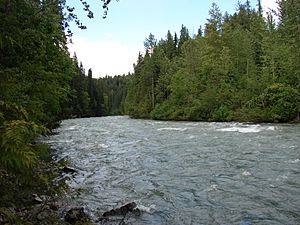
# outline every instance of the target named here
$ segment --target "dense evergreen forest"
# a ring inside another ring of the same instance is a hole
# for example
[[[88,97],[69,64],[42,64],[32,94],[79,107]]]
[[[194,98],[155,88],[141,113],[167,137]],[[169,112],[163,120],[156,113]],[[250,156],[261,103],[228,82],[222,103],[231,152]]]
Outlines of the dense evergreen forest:
[[[70,92],[68,98],[68,102],[64,116],[64,118],[75,118],[100,116],[117,115],[122,115],[124,112],[124,103],[127,93],[127,76],[124,75],[120,76],[120,75],[112,77],[108,76],[95,79],[92,76],[92,69],[88,70],[87,76],[82,64],[83,63],[78,63],[78,61],[76,54],[73,58],[73,61],[76,68],[76,71],[73,76],[70,83]]]
[[[145,41],[146,54],[139,56],[128,85],[128,93],[125,105],[126,113],[135,118],[149,118],[171,120],[222,121],[286,122],[299,118],[300,106],[299,102],[300,78],[300,1],[282,0],[279,3],[279,10],[276,16],[271,12],[264,18],[260,1],[257,2],[257,9],[252,9],[249,2],[239,3],[236,11],[233,15],[223,14],[216,4],[213,4],[204,28],[200,27],[197,35],[191,36],[187,28],[183,25],[179,35],[168,32],[165,39],[157,41],[152,33]]]
[[[82,64],[78,62],[76,56],[71,58],[66,46],[71,34],[68,23],[73,21],[81,30],[85,28],[77,17],[72,13],[73,9],[62,0],[47,0],[43,1],[29,0],[0,0],[0,7],[0,223],[19,224],[28,224],[21,221],[17,222],[11,217],[12,211],[2,207],[13,207],[22,206],[32,201],[30,197],[33,191],[39,190],[45,194],[51,182],[53,164],[45,164],[44,159],[50,158],[47,147],[36,142],[37,136],[51,133],[52,128],[56,127],[61,119],[75,117],[100,116],[114,114],[119,114],[123,112],[123,104],[126,94],[126,76],[107,77],[99,79],[93,79],[91,69],[85,74]],[[91,18],[93,13],[89,10],[89,5],[85,2],[81,2]],[[105,13],[110,1],[102,1]],[[2,219],[7,217],[9,221]]]
[[[1,1],[0,8],[0,60],[1,64],[0,69],[0,134],[1,149],[0,160],[0,167],[18,169],[31,166],[36,160],[36,146],[31,144],[36,136],[56,126],[61,119],[72,117],[98,116],[123,113],[123,103],[126,93],[125,76],[118,76],[114,78],[107,77],[93,80],[91,68],[86,75],[82,65],[77,62],[77,57],[70,57],[66,46],[67,42],[67,19],[62,10],[67,6],[61,1],[34,1],[14,0],[12,1]]]

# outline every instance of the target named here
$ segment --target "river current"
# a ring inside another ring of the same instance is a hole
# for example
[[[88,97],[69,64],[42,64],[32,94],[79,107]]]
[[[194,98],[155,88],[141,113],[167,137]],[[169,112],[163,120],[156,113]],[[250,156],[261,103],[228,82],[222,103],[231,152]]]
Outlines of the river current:
[[[137,120],[119,116],[109,117],[65,120],[57,130],[57,134],[47,137],[44,141],[54,149],[56,160],[67,159],[78,172],[67,182],[71,187],[80,190],[74,200],[78,205],[85,206],[95,218],[105,211],[135,201],[144,212],[139,216],[130,220],[130,224],[163,224],[176,225],[186,224],[190,225],[207,224],[237,224],[241,225],[262,224],[300,224],[300,126],[288,124],[255,124],[233,123],[177,122]]]

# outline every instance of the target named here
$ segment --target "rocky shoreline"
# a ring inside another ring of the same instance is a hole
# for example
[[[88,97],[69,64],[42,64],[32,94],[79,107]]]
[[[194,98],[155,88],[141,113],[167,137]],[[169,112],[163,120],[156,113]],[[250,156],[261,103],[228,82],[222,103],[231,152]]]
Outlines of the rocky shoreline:
[[[67,201],[68,197],[72,196],[72,190],[67,186],[65,181],[71,176],[77,173],[76,169],[67,166],[65,161],[56,163],[52,161],[41,163],[35,170],[33,175],[42,174],[42,179],[35,177],[28,181],[21,181],[19,177],[0,171],[0,225],[6,225],[10,224],[19,225],[54,225],[58,224],[67,225],[93,225],[97,224],[110,225],[127,225],[130,218],[140,216],[142,212],[137,206],[136,202],[131,202],[105,212],[101,213],[98,218],[92,218],[83,207],[73,205],[71,201]]]
[[[94,225],[98,224],[107,225],[124,225],[128,224],[128,220],[132,217],[137,217],[141,215],[141,211],[134,202],[128,203],[118,208],[112,209],[103,213],[101,217],[94,219],[87,213],[83,207],[75,207],[71,208],[67,206],[60,204],[59,201],[46,200],[34,206],[21,208],[0,208],[0,224],[27,224],[33,225],[37,224],[42,225],[53,225],[57,224],[74,225]]]

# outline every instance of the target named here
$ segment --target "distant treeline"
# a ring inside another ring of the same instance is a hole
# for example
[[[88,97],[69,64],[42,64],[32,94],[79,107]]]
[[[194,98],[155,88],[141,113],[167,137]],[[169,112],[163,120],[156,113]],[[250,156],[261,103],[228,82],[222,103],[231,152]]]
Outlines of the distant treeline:
[[[101,78],[96,79],[92,78],[92,69],[89,69],[86,77],[86,75],[82,63],[78,64],[78,61],[76,55],[73,58],[74,64],[76,67],[76,71],[73,76],[70,84],[71,90],[69,94],[68,103],[66,108],[67,110],[65,113],[64,118],[85,117],[103,116],[114,115],[120,115],[124,114],[124,104],[127,93],[127,76],[123,75],[113,76],[115,77],[108,76]]]
[[[244,4],[238,3],[237,11],[232,15],[222,14],[217,5],[213,4],[209,12],[209,18],[203,30],[200,26],[198,33],[192,37],[184,25],[181,30],[179,35],[168,32],[165,39],[157,41],[152,33],[145,41],[146,54],[140,55],[128,83],[128,93],[125,104],[125,113],[136,118],[150,118],[168,120],[223,121],[287,122],[299,118],[300,106],[300,19],[300,1],[286,0],[280,0],[276,19],[271,12],[264,19],[261,5],[259,0],[257,9],[252,9],[248,0]]]

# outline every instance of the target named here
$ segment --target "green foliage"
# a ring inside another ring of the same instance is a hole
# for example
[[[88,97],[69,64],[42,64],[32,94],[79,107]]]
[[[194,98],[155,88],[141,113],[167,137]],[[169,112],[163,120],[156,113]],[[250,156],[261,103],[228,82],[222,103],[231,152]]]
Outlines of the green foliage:
[[[24,174],[24,172],[32,171],[39,160],[40,155],[44,147],[35,143],[37,136],[43,135],[48,131],[46,127],[52,129],[63,118],[66,110],[66,104],[70,91],[70,87],[69,82],[75,69],[66,47],[66,38],[62,24],[64,21],[62,9],[63,5],[61,1],[45,1],[41,2],[29,0],[14,0],[10,1],[0,1],[0,60],[1,62],[0,69],[0,168],[10,174]]]
[[[103,95],[100,88],[97,87],[96,80],[92,78],[92,71],[90,68],[86,77],[83,67],[82,63],[79,65],[75,54],[73,61],[76,68],[76,70],[73,75],[73,77],[70,83],[71,88],[70,97],[69,95],[70,100],[68,103],[68,112],[64,117],[85,117],[100,116],[104,114],[103,106],[104,102]]]
[[[279,83],[275,83],[266,88],[263,93],[247,102],[243,108],[237,112],[236,116],[241,120],[245,121],[250,119],[257,122],[287,122],[292,120],[297,117],[300,109],[299,104],[300,96],[298,90],[288,85],[283,84]]]
[[[1,33],[5,37],[9,37],[12,41],[7,42],[7,38],[2,39],[3,44],[0,50],[1,67],[0,68],[0,92],[2,100],[6,102],[13,102],[18,105],[23,107],[28,113],[29,119],[35,122],[45,124],[49,128],[53,127],[62,116],[69,91],[69,81],[74,68],[66,48],[66,40],[62,25],[62,9],[57,1],[39,3],[34,1],[15,0],[11,1],[1,1],[0,6],[0,13],[2,20],[0,20]]]
[[[234,120],[247,121],[259,121],[284,122],[291,121],[299,115],[300,66],[299,29],[299,23],[298,18],[300,5],[291,0],[279,1],[279,14],[280,24],[276,26],[270,13],[267,19],[263,18],[259,0],[257,10],[251,8],[249,1],[238,3],[237,11],[232,15],[227,14],[223,15],[216,4],[212,5],[203,35],[201,29],[195,37],[191,38],[186,27],[182,26],[179,40],[168,31],[165,40],[161,40],[158,44],[152,45],[151,52],[147,51],[144,56],[140,55],[134,73],[129,77],[128,94],[126,100],[126,113],[134,117],[148,117],[156,119],[216,121],[230,121]]]
[[[262,103],[261,107],[269,109],[267,111],[270,116],[269,118],[272,118],[273,121],[277,121],[284,122],[289,121],[295,118],[298,113],[300,109],[299,103],[300,101],[300,97],[299,93],[296,89],[284,84],[274,84],[270,86],[269,86],[259,98],[261,99]]]
[[[232,113],[232,111],[227,107],[229,106],[224,105],[220,106],[217,110],[215,110],[212,116],[212,120],[215,121],[221,121],[221,122],[225,121],[229,121],[231,120],[230,117]]]
[[[107,76],[103,78],[99,78],[97,81],[97,85],[96,87],[103,92],[104,99],[106,99],[106,102],[104,102],[104,115],[123,115],[125,106],[124,107],[125,100],[127,93],[127,85],[128,77],[124,75],[122,76],[118,76],[111,77]]]
[[[124,112],[124,106],[125,98],[127,94],[127,78],[125,75],[121,76],[115,76],[113,77],[107,76],[103,78],[96,79],[92,78],[92,71],[90,68],[88,71],[88,75],[86,76],[81,62],[79,66],[77,59],[75,54],[73,61],[74,65],[75,63],[76,70],[70,83],[71,89],[69,96],[68,109],[65,115],[66,118],[73,117],[91,117],[95,116],[118,115],[122,115]]]
[[[44,127],[35,124],[31,122],[27,122],[22,120],[13,120],[8,123],[4,123],[3,127],[1,130],[1,146],[0,144],[1,150],[0,161],[2,166],[6,169],[12,169],[21,170],[24,168],[29,168],[33,166],[36,162],[37,158],[37,150],[34,145],[31,144],[34,139],[37,135],[42,133],[46,131]]]
[[[0,167],[8,171],[21,171],[27,168],[31,168],[37,161],[39,154],[39,145],[33,143],[37,136],[42,134],[46,134],[48,131],[44,126],[38,125],[33,122],[27,121],[28,115],[24,108],[18,106],[14,104],[10,104],[0,101],[0,106],[2,113],[1,117],[0,130]]]
[[[92,116],[102,115],[103,101],[102,94],[98,88],[96,80],[92,79],[92,71],[85,77],[83,70],[71,59],[67,50],[67,36],[70,32],[64,33],[69,21],[73,19],[82,29],[83,26],[72,12],[71,8],[66,6],[66,1],[53,1],[47,0],[43,1],[27,0],[11,0],[7,1],[0,1],[0,109],[0,223],[23,224],[33,224],[32,215],[26,215],[27,209],[18,213],[22,214],[20,218],[15,218],[15,213],[1,207],[24,207],[24,202],[28,203],[32,202],[32,192],[42,195],[49,194],[49,184],[53,178],[52,164],[45,166],[45,156],[49,156],[48,147],[37,143],[37,137],[46,134],[59,123],[61,119],[68,117],[76,110],[81,114]],[[85,2],[81,2],[91,18],[93,13],[89,10],[89,5]],[[103,1],[106,7],[111,1]]]

